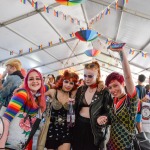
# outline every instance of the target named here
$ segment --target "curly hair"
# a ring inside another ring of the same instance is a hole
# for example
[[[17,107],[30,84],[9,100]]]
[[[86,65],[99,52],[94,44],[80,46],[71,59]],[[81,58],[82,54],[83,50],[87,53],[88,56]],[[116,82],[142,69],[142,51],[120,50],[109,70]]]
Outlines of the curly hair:
[[[66,80],[70,80],[71,78],[74,83],[74,86],[72,90],[72,91],[76,89],[77,89],[78,86],[77,83],[79,79],[79,77],[76,73],[72,72],[70,72],[67,70],[65,70],[64,73],[60,78],[56,84],[56,89],[61,89],[63,85],[63,81]]]
[[[105,83],[106,86],[108,87],[108,85],[112,82],[110,81],[117,80],[121,85],[124,81],[124,79],[123,75],[120,74],[116,72],[113,72],[107,76]]]
[[[96,82],[99,83],[100,81],[100,77],[101,75],[100,70],[100,66],[98,62],[97,61],[93,61],[92,63],[85,64],[85,67],[83,68],[88,69],[94,69],[98,70],[98,76]]]

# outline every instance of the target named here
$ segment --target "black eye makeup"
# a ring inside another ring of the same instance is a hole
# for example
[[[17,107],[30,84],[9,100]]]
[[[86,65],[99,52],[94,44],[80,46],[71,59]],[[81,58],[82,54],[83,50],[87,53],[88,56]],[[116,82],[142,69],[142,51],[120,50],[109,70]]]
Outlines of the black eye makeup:
[[[74,82],[72,82],[68,80],[64,80],[63,82],[67,84],[69,83],[70,85],[74,85]]]
[[[88,75],[84,74],[84,78],[85,78],[89,77],[87,78],[93,78],[95,76],[93,75]]]

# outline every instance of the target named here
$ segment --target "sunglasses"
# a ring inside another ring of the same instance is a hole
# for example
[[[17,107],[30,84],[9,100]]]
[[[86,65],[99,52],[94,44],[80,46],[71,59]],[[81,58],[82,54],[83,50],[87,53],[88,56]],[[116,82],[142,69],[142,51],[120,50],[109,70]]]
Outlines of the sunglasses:
[[[64,80],[63,82],[67,84],[69,83],[70,85],[74,85],[74,82],[72,82],[68,80]]]
[[[85,78],[89,77],[87,78],[93,78],[95,76],[93,75],[88,75],[84,74],[84,78]]]

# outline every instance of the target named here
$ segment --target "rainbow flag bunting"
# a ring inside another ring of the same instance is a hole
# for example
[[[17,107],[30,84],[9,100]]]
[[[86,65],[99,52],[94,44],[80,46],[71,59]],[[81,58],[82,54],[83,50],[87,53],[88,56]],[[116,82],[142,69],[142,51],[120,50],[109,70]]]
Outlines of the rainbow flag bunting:
[[[15,53],[12,51],[10,51],[10,55],[13,55]]]
[[[52,46],[52,41],[50,41],[49,44],[49,46]]]
[[[22,48],[20,51],[19,49],[19,51],[20,56],[23,52]]]
[[[140,52],[142,53],[142,57],[146,58],[147,56],[147,52]]]
[[[54,9],[54,16],[58,17],[58,11],[55,11]]]
[[[118,0],[116,0],[115,5],[116,7],[116,11],[118,8]]]
[[[110,14],[110,10],[109,5],[106,10],[105,15]]]
[[[42,43],[40,46],[39,44],[39,49],[42,49],[43,48]]]
[[[32,52],[33,51],[32,48],[29,48],[29,52]]]
[[[135,49],[131,48],[129,52],[129,54],[130,54],[134,55]]]

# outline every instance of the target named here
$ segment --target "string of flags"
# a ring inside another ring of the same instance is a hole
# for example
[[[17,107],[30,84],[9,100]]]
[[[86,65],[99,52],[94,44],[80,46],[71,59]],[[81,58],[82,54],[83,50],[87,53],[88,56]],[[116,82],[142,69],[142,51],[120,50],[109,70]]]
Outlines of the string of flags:
[[[68,15],[64,13],[62,11],[58,11],[58,10],[57,11],[55,10],[53,11],[53,13],[55,17],[59,17],[59,18],[62,18],[65,21],[69,20],[71,24],[72,23],[72,24],[81,25],[81,22],[84,22],[74,17],[72,17],[71,15]],[[85,23],[85,22],[84,23]]]
[[[115,4],[116,11],[118,8],[118,1],[120,0],[114,0],[113,2],[101,11],[94,17],[89,21],[89,26],[93,25],[96,22],[102,19],[103,17],[104,19],[104,15],[109,15],[110,13],[110,6],[114,4]],[[82,22],[86,23],[85,22],[80,20],[77,18],[75,18],[62,12],[63,11],[54,10],[53,13],[54,16],[57,17],[61,18],[66,21],[69,19],[71,23],[78,25],[81,25],[81,21]],[[38,9],[38,1],[36,0],[32,0],[32,7],[35,7],[33,8]],[[41,0],[41,4],[42,2],[44,6],[44,12],[50,13],[49,12],[49,8],[47,4],[44,4]],[[123,3],[124,4],[128,3],[128,0],[121,0]],[[26,4],[26,0],[19,0],[24,4]]]
[[[96,22],[102,19],[103,17],[104,19],[104,15],[110,15],[110,9],[111,5],[114,5],[115,3],[115,7],[117,11],[118,9],[118,1],[120,0],[114,0],[112,3],[102,10],[94,17],[89,21],[89,25],[92,25]],[[128,0],[121,0],[123,3],[124,4],[128,3]]]
[[[57,17],[61,18],[66,21],[69,20],[70,20],[70,22],[77,25],[81,25],[81,22],[85,22],[84,23],[86,22],[80,20],[77,18],[73,17],[70,15],[68,15],[64,13],[61,11],[60,11],[53,9],[53,14],[56,18]],[[38,9],[38,1],[36,0],[32,0],[32,7],[35,7],[33,8]],[[44,7],[44,12],[49,13],[49,8],[47,4],[45,4],[41,1],[43,3]],[[26,0],[19,0],[22,2],[20,3],[26,4]]]
[[[20,49],[18,53],[15,52],[17,51],[11,51],[13,50],[9,51],[10,55],[18,54],[21,55],[24,53],[23,49]],[[59,40],[60,44],[61,43],[65,42],[64,38],[62,37],[60,37]],[[31,46],[28,50],[29,53],[32,53],[33,52],[33,48]],[[50,48],[53,44],[53,42],[51,41],[50,42],[49,40],[48,45]],[[43,45],[41,43],[38,47],[38,49],[43,49]]]

